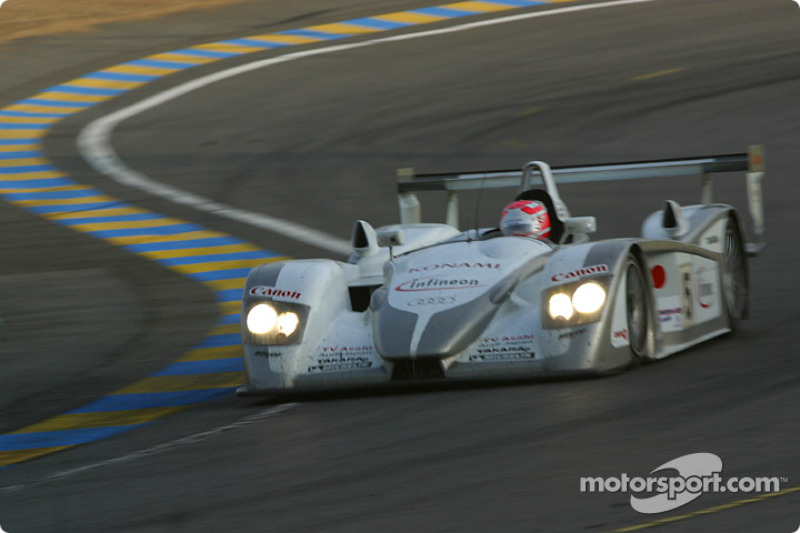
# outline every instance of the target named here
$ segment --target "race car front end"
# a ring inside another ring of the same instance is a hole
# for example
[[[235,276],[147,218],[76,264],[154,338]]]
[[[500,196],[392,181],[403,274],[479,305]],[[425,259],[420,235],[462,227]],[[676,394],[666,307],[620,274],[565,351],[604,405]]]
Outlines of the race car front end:
[[[251,274],[245,289],[242,317],[243,343],[247,383],[240,395],[363,387],[415,381],[482,381],[500,379],[523,379],[564,374],[607,371],[629,365],[631,358],[624,326],[614,316],[625,318],[625,310],[613,314],[613,309],[626,303],[615,296],[618,284],[615,274],[630,243],[578,245],[567,251],[533,239],[502,237],[478,241],[470,240],[444,243],[387,262],[385,282],[373,290],[369,306],[362,310],[354,309],[346,281],[346,264],[325,260],[288,262],[262,266]]]

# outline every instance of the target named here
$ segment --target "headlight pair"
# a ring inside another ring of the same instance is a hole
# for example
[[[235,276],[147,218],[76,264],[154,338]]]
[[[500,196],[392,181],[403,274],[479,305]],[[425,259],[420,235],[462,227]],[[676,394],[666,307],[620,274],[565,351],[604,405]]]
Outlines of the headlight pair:
[[[598,319],[601,311],[606,301],[606,289],[600,281],[593,280],[586,282],[557,287],[549,292],[545,300],[547,315],[551,327],[561,327],[587,323]]]
[[[257,344],[295,344],[301,341],[302,334],[307,316],[307,308],[298,304],[270,301],[262,301],[246,307],[243,323],[243,334],[245,342]]]
[[[290,336],[295,332],[299,323],[299,318],[297,314],[290,311],[284,312],[279,315],[275,309],[270,305],[265,303],[260,303],[251,308],[247,316],[246,323],[248,329],[252,334],[261,335],[274,331],[281,335]]]

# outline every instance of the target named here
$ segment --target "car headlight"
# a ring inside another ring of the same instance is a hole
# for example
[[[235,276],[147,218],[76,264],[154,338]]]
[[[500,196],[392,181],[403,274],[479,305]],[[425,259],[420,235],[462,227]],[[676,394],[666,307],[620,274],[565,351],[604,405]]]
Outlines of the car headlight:
[[[278,316],[277,315],[276,326],[278,333],[287,336],[292,335],[296,330],[299,324],[299,318],[297,314],[292,312],[285,312]]]
[[[595,282],[588,282],[579,286],[573,294],[571,302],[575,310],[580,313],[585,314],[594,313],[601,309],[605,301],[606,293],[602,286]]]
[[[594,280],[587,282],[558,286],[549,295],[545,295],[547,318],[544,322],[546,327],[557,328],[587,323],[599,319],[600,313],[606,301],[606,290],[601,282]]]
[[[243,342],[257,344],[297,344],[301,342],[304,327],[308,314],[308,308],[302,305],[273,301],[263,301],[250,305],[246,302],[244,306],[244,317],[242,326]]]
[[[555,319],[561,317],[568,320],[573,316],[573,305],[569,296],[563,293],[556,293],[550,297],[548,311],[551,318]]]
[[[246,322],[247,327],[250,332],[257,335],[266,334],[277,326],[278,315],[274,308],[268,304],[263,303],[256,305],[248,311]]]

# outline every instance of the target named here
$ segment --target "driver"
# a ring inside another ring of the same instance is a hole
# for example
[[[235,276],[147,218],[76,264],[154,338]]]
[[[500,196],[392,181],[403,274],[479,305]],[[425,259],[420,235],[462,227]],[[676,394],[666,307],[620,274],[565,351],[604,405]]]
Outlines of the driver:
[[[500,223],[500,227],[504,236],[525,236],[540,239],[544,239],[549,238],[551,229],[550,218],[546,206],[541,202],[533,200],[518,200],[506,206],[501,214]]]

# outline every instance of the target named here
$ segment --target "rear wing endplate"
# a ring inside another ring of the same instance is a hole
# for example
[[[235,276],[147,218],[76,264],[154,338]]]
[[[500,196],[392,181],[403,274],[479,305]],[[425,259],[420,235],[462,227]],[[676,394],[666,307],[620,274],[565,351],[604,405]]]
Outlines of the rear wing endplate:
[[[530,188],[532,179],[537,178],[549,192],[562,218],[569,217],[568,212],[558,193],[556,183],[575,183],[697,175],[701,177],[701,200],[703,204],[711,204],[713,195],[712,174],[745,171],[749,210],[753,228],[753,241],[746,244],[747,254],[754,255],[765,247],[764,232],[764,214],[762,184],[765,173],[765,156],[763,146],[750,146],[746,153],[711,156],[688,159],[680,159],[549,168],[545,163],[533,161],[518,170],[428,174],[415,174],[413,169],[398,169],[398,194],[401,222],[407,224],[421,222],[421,208],[416,193],[422,191],[444,191],[448,195],[446,223],[457,228],[459,219],[458,194],[463,191],[511,187],[518,187],[520,192]]]

